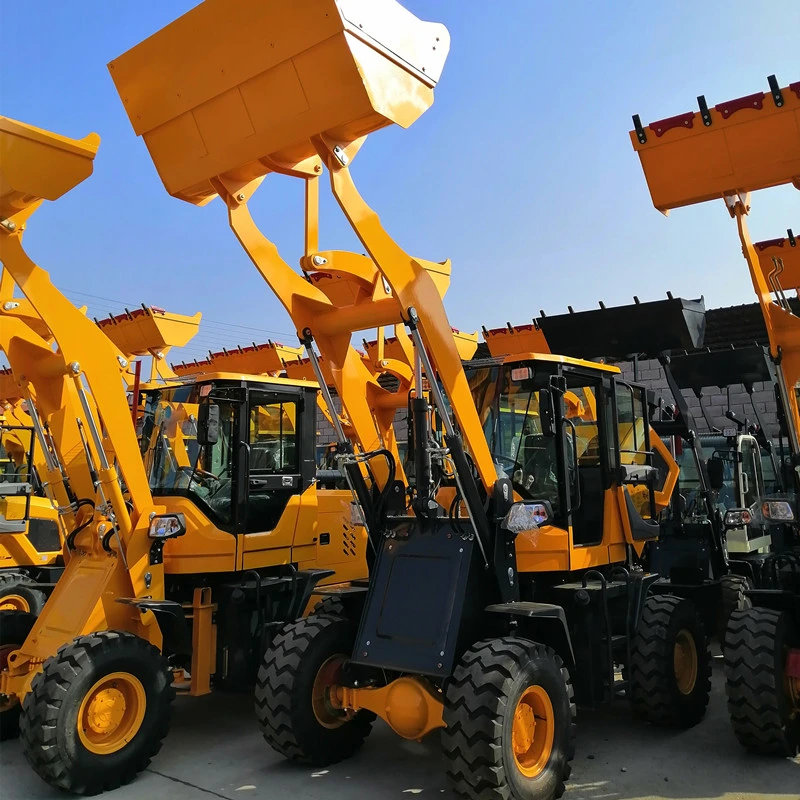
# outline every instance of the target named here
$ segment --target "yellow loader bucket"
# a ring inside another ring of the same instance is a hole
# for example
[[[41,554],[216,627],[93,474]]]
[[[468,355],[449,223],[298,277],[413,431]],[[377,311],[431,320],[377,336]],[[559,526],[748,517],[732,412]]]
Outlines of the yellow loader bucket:
[[[322,171],[311,138],[325,134],[342,148],[391,122],[407,127],[432,105],[433,93],[449,49],[449,34],[442,24],[422,22],[393,0],[207,0],[109,64],[109,69],[136,134],[142,136],[168,193],[200,206],[217,194],[211,180],[218,176],[238,183],[253,180],[276,168],[311,174]]]
[[[800,189],[800,81],[781,89],[770,77],[770,92],[760,92],[709,108],[702,97],[698,98],[699,110],[641,126],[638,116],[634,118],[635,128],[630,134],[633,146],[639,155],[654,205],[665,214],[673,208],[793,182]]]
[[[201,319],[201,313],[189,316],[170,313],[158,308],[147,306],[98,321],[98,325],[119,350],[130,356],[145,355],[166,350],[173,347],[184,347],[197,333]]]
[[[259,345],[254,345],[247,347],[239,347],[210,354],[210,363],[215,371],[257,375],[264,374],[270,374],[277,375],[283,371],[285,361],[300,358],[304,350],[300,347],[291,347],[272,342]]]
[[[92,174],[94,160],[101,138],[93,132],[81,140],[64,137],[0,115],[0,220],[13,220],[14,216],[27,209],[31,211],[43,200],[56,200]]]
[[[478,334],[462,332],[454,328],[452,330],[459,356],[463,362],[469,360],[474,356],[478,346]],[[384,359],[390,359],[402,362],[406,360],[406,355],[398,339],[394,337],[387,337],[384,341]],[[368,365],[372,365],[378,358],[378,340],[368,341],[364,340],[365,356]]]
[[[498,357],[513,354],[517,355],[529,353],[548,354],[550,350],[543,333],[536,322],[524,325],[512,326],[508,323],[506,327],[491,329],[483,328],[483,335],[492,357]]]

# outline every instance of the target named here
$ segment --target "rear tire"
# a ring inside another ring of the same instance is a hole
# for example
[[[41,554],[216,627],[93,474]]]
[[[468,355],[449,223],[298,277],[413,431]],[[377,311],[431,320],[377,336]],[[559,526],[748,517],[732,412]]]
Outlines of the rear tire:
[[[165,660],[157,649],[141,638],[129,632],[105,631],[82,636],[63,646],[44,663],[43,671],[36,676],[23,703],[20,729],[25,757],[40,777],[52,786],[71,793],[89,795],[116,788],[133,780],[159,750],[168,730],[174,692]]]
[[[329,704],[324,687],[335,684],[341,664],[349,658],[355,637],[355,630],[347,620],[339,617],[312,615],[284,627],[276,636],[265,654],[257,679],[255,694],[256,715],[264,737],[268,744],[287,759],[319,767],[331,765],[350,757],[359,749],[370,732],[375,714],[362,710],[351,716]]]
[[[36,582],[23,573],[12,572],[8,573],[0,573],[0,611],[10,610],[30,613],[37,617],[43,608],[47,598],[43,592],[36,588]]]
[[[573,758],[576,708],[569,674],[562,661],[550,647],[523,639],[509,637],[479,642],[465,653],[447,684],[444,714],[445,727],[441,740],[449,783],[456,793],[469,800],[524,798],[551,800],[562,796],[571,771],[570,762]]]
[[[724,656],[728,708],[734,733],[743,747],[755,753],[793,758],[800,750],[800,707],[794,707],[785,682],[784,665],[788,649],[800,647],[800,639],[788,613],[762,608],[751,608],[732,613],[727,629]],[[800,691],[795,702],[800,704]]]
[[[664,726],[687,728],[696,725],[704,716],[710,697],[711,658],[704,626],[691,601],[668,595],[652,595],[647,598],[632,644],[631,664],[628,671],[632,707],[636,716],[648,722]]]
[[[23,645],[36,621],[36,617],[32,614],[21,611],[9,610],[0,610],[0,671],[6,669],[8,656]],[[21,706],[17,698],[9,698],[5,705],[0,706],[0,741],[16,738],[19,734],[19,725]]]

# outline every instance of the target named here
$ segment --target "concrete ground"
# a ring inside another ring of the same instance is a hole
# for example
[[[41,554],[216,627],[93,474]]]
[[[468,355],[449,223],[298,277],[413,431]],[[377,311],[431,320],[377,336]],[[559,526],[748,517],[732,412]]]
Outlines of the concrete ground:
[[[402,742],[380,722],[362,750],[353,760],[319,771],[287,764],[269,749],[256,729],[250,697],[219,694],[197,699],[184,698],[178,701],[170,735],[149,769],[135,781],[110,795],[115,800],[138,800],[142,798],[182,800],[269,798],[294,798],[306,800],[351,800],[357,798],[441,797],[448,796],[435,733],[423,744]],[[729,727],[721,678],[721,660],[714,659],[714,691],[707,716],[700,725],[686,732],[666,731],[631,721],[624,705],[601,712],[579,713],[577,752],[564,800],[699,800],[710,797],[731,800],[800,800],[800,759],[773,760],[751,756],[740,748]],[[0,800],[41,800],[65,796],[42,783],[24,761],[18,742],[8,742],[0,748]]]

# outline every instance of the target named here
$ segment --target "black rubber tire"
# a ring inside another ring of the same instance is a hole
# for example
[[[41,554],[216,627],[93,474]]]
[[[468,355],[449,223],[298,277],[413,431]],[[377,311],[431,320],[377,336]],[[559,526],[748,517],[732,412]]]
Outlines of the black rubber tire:
[[[41,613],[47,598],[44,592],[36,588],[36,582],[24,573],[10,572],[0,574],[0,604],[5,596],[15,594],[23,598],[28,606],[27,612],[37,616]]]
[[[338,727],[328,728],[319,723],[312,706],[312,689],[321,666],[331,657],[340,654],[349,657],[354,643],[355,629],[345,618],[311,615],[284,627],[276,636],[266,653],[257,677],[255,696],[256,715],[265,740],[274,750],[290,760],[319,767],[339,762],[351,756],[359,749],[370,732],[375,715],[371,712],[361,710],[351,719]]]
[[[734,732],[739,742],[748,750],[760,754],[794,758],[800,750],[800,714],[791,719],[791,703],[783,682],[783,661],[787,647],[800,648],[800,633],[795,628],[788,613],[757,607],[734,612],[731,616],[726,633],[724,663],[729,714]]]
[[[627,673],[630,683],[631,704],[635,715],[644,721],[663,726],[688,728],[698,724],[705,714],[711,691],[711,657],[704,625],[691,601],[668,595],[652,595],[646,598],[642,615],[632,642],[631,663]],[[694,686],[687,695],[679,690],[674,665],[674,647],[680,630],[686,630],[694,641],[697,658],[697,671]]]
[[[333,595],[328,595],[321,598],[314,607],[311,613],[315,615],[324,615],[347,618],[347,614],[345,606],[340,597]]]
[[[752,602],[744,592],[752,588],[750,579],[736,575],[727,575],[720,578],[721,592],[721,604],[717,631],[721,646],[724,648],[724,641],[728,620],[733,611],[746,609],[752,607]]]
[[[0,610],[0,647],[5,648],[13,646],[17,649],[22,646],[36,621],[36,616],[26,612],[11,610]],[[19,725],[21,706],[19,702],[15,702],[5,710],[0,713],[0,742],[15,738],[19,735]],[[5,669],[5,663],[0,663],[0,669]]]
[[[525,639],[507,637],[479,642],[464,654],[447,684],[444,714],[446,726],[441,735],[442,748],[450,787],[459,795],[470,800],[525,798],[548,800],[561,797],[570,774],[574,750],[576,708],[570,676],[561,659],[551,648]],[[552,702],[555,728],[553,745],[549,761],[536,777],[527,777],[517,768],[512,749],[512,730],[515,708],[524,691],[533,684],[544,688]]]
[[[150,763],[151,759],[160,749],[168,730],[172,704],[175,694],[166,662],[159,650],[141,638],[129,632],[105,631],[82,636],[63,646],[44,663],[43,671],[36,676],[23,703],[20,728],[24,755],[37,774],[50,785],[73,794],[92,795],[127,784]],[[78,735],[78,714],[81,703],[89,689],[102,677],[115,672],[126,672],[136,676],[142,684],[145,694],[145,713],[139,729],[130,741],[118,751],[107,754],[93,753],[84,746]]]

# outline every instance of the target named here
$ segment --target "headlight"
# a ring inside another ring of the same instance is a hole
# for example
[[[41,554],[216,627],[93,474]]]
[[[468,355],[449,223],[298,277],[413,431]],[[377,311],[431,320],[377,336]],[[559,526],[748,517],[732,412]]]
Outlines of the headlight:
[[[726,528],[740,528],[748,525],[753,521],[752,513],[747,509],[733,509],[726,512],[724,519],[724,524]]]
[[[512,533],[517,534],[535,529],[549,521],[553,515],[548,502],[519,502],[512,505],[502,522],[502,527]]]
[[[794,520],[794,513],[790,502],[779,500],[766,500],[762,502],[761,511],[764,518],[769,521],[780,522],[790,522]]]
[[[185,519],[182,513],[175,514],[159,515],[152,518],[150,524],[148,534],[151,539],[166,539],[178,537],[186,533],[186,528]]]

